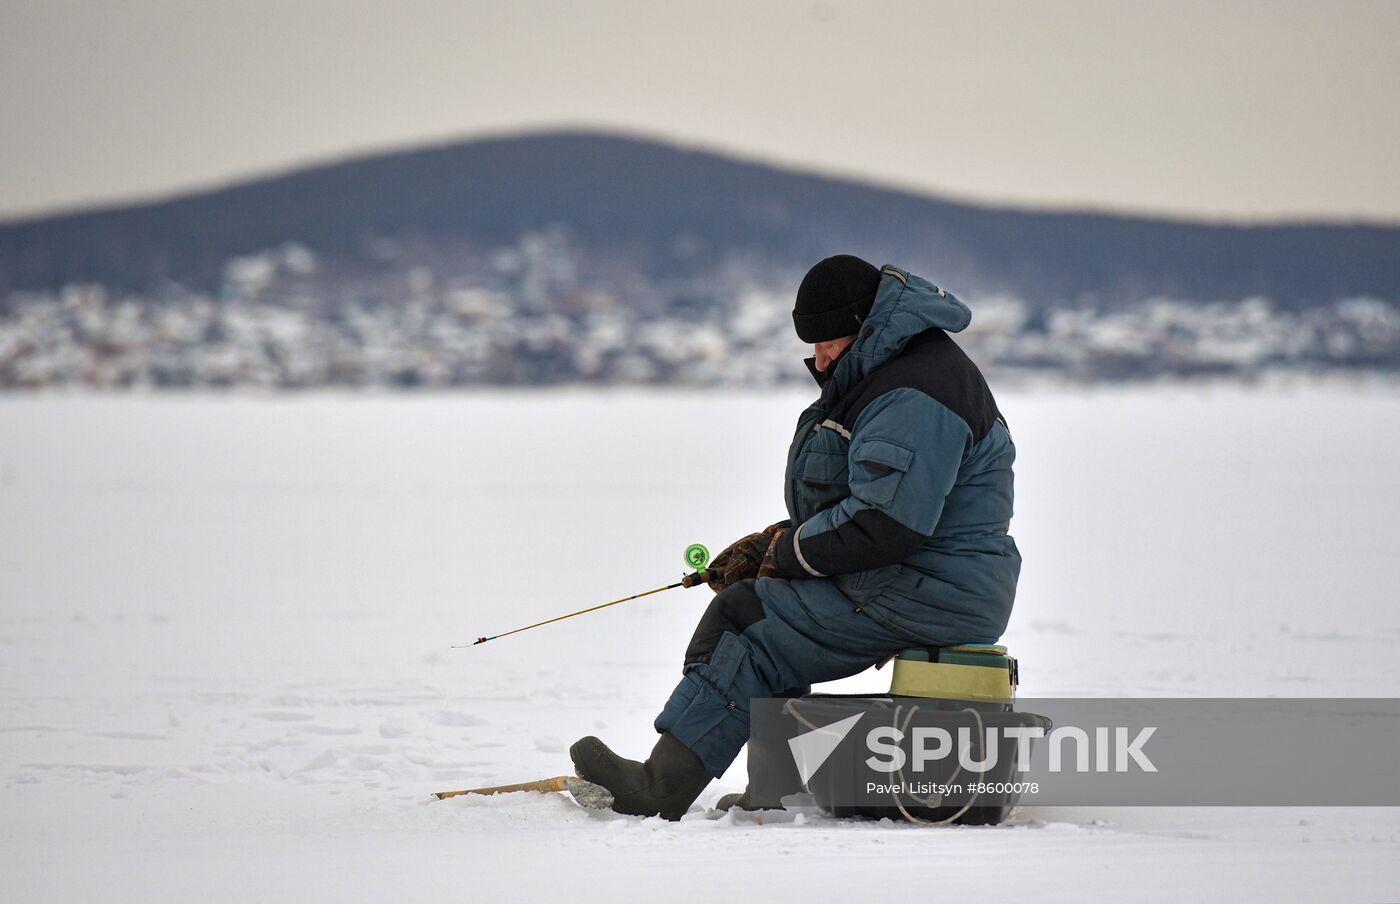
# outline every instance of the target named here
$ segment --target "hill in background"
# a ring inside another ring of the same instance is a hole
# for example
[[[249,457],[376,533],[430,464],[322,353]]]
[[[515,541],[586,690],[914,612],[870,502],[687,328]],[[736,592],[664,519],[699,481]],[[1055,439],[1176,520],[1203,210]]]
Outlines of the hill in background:
[[[803,377],[787,318],[797,280],[809,264],[830,253],[849,252],[926,274],[974,305],[972,349],[986,365],[1103,378],[1202,372],[1252,373],[1269,368],[1400,368],[1400,226],[1328,224],[1224,225],[1088,213],[1016,210],[957,203],[614,135],[559,133],[475,141],[347,161],[167,201],[0,224],[0,385],[444,385],[584,382],[764,385]]]

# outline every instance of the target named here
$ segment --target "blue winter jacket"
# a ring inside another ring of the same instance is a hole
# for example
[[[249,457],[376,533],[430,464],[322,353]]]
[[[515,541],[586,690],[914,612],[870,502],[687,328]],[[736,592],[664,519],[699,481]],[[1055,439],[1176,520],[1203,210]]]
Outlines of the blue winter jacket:
[[[1004,631],[1011,613],[1021,558],[1008,529],[1012,514],[1014,446],[1007,426],[978,368],[947,334],[967,328],[971,311],[951,294],[917,276],[886,265],[871,311],[852,344],[823,375],[813,372],[823,386],[820,398],[802,414],[788,455],[785,500],[793,527],[783,535],[774,556],[785,579],[761,578],[755,588],[765,600],[794,595],[816,616],[859,608],[893,632],[923,644],[995,642]]]

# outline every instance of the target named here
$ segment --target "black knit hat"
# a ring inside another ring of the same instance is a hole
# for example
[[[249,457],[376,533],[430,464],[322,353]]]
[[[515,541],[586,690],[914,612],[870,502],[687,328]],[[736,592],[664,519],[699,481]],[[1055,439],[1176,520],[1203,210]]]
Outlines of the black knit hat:
[[[816,344],[854,334],[871,310],[881,278],[880,271],[868,262],[851,255],[836,255],[822,260],[808,271],[798,289],[793,317],[797,334],[803,342]]]

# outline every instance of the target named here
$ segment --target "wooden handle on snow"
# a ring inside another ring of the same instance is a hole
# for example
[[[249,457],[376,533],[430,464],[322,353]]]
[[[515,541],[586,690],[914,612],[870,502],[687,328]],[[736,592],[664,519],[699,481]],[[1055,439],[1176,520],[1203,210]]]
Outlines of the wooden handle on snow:
[[[490,795],[505,793],[526,791],[547,792],[561,792],[567,790],[568,782],[574,777],[570,776],[559,776],[530,782],[508,785],[440,792],[435,793],[435,797],[440,800],[463,795]]]

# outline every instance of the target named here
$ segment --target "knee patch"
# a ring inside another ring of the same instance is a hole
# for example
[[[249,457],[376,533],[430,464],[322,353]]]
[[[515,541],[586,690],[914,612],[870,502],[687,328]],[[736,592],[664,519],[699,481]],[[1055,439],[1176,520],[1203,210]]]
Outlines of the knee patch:
[[[755,591],[755,580],[748,579],[729,586],[714,598],[699,622],[685,654],[685,663],[707,661],[726,632],[738,635],[765,617],[762,601]]]

